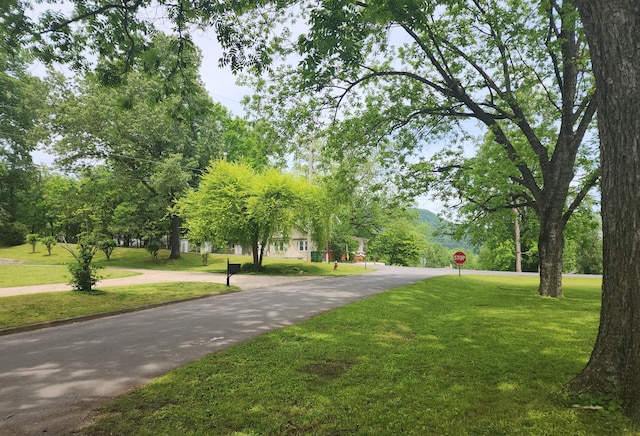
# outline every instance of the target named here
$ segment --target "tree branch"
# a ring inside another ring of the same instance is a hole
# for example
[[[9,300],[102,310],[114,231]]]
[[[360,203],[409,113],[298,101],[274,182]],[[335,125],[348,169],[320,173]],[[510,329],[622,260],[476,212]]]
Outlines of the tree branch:
[[[82,21],[88,18],[100,15],[109,10],[115,9],[118,10],[122,10],[126,12],[131,12],[135,11],[140,7],[144,0],[136,0],[131,6],[126,6],[127,0],[123,0],[121,4],[115,3],[108,3],[98,8],[70,18],[57,23],[48,28],[36,33],[39,35],[56,32],[74,23]]]
[[[581,189],[573,200],[568,209],[564,212],[563,217],[564,222],[566,223],[588,193],[598,182],[600,178],[600,170],[601,169],[597,168],[585,177],[585,179]]]

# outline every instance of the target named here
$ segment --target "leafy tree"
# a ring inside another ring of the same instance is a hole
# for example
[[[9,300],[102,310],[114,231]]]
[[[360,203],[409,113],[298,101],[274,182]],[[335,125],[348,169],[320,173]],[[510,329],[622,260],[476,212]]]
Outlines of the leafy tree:
[[[117,242],[115,240],[111,239],[105,239],[101,241],[100,241],[98,245],[100,250],[105,254],[107,261],[110,261],[110,258],[114,250],[117,246]]]
[[[218,161],[212,163],[205,173],[197,190],[192,190],[179,202],[181,215],[185,220],[190,239],[199,242],[210,241],[215,246],[223,246],[230,242],[251,246],[254,268],[261,269],[264,250],[275,235],[286,240],[298,219],[301,211],[307,211],[305,203],[314,197],[313,192],[317,189],[293,175],[282,173],[274,169],[268,169],[258,172],[246,164]]]
[[[40,239],[38,234],[27,234],[26,237],[27,242],[31,245],[32,249],[32,253],[35,253],[35,250],[37,243],[39,240]]]
[[[182,195],[211,157],[222,155],[218,117],[230,117],[210,100],[198,76],[200,56],[193,46],[185,46],[181,52],[182,60],[178,60],[172,50],[175,40],[158,34],[150,43],[141,62],[132,66],[128,74],[113,82],[113,70],[119,64],[103,61],[95,74],[86,74],[78,93],[63,89],[59,92],[60,100],[55,102],[57,110],[54,126],[61,139],[55,143],[54,149],[60,156],[59,161],[63,166],[77,170],[98,160],[104,160],[112,171],[120,178],[138,181],[148,192],[148,201],[167,214],[171,236],[171,259],[179,258],[180,219],[172,210],[173,200]]]
[[[287,117],[289,124],[295,124],[303,107],[310,104],[299,95],[306,95],[319,108],[328,108],[338,113],[340,136],[347,130],[356,141],[349,146],[367,149],[381,144],[380,139],[392,135],[394,148],[385,151],[397,154],[399,160],[426,141],[432,141],[453,128],[457,120],[473,119],[479,122],[499,145],[503,159],[510,161],[515,173],[507,180],[518,186],[517,196],[508,198],[503,207],[514,208],[529,206],[537,213],[540,224],[539,247],[541,283],[538,291],[544,295],[562,297],[562,271],[563,229],[578,204],[599,179],[597,169],[576,176],[576,159],[585,146],[583,140],[592,123],[596,108],[586,46],[575,9],[570,2],[519,3],[517,7],[506,3],[453,1],[435,3],[413,2],[392,3],[378,2],[351,3],[346,1],[311,3],[295,2],[309,29],[293,43],[301,61],[294,67],[275,69],[276,80],[256,82],[264,95],[259,98]],[[246,30],[265,35],[278,20],[274,17],[267,23],[248,15],[243,17]],[[251,48],[235,46],[229,52],[230,62],[240,64],[247,59],[244,55],[257,55]],[[292,13],[288,3],[272,2],[274,15]],[[293,44],[288,40],[280,46],[287,54]],[[436,168],[427,166],[427,179]],[[270,56],[257,46],[258,55]],[[274,95],[272,102],[266,101],[269,95]]]
[[[31,153],[43,137],[43,130],[39,127],[44,116],[43,109],[47,88],[40,79],[29,74],[29,66],[31,59],[23,48],[11,36],[19,21],[13,15],[13,11],[22,9],[22,2],[9,0],[0,5],[0,243],[13,245],[23,241],[24,233],[18,236],[27,226],[28,232],[33,233],[39,231],[30,220],[33,214],[33,202],[29,195],[35,191],[34,187],[37,183],[37,171],[31,159]]]
[[[56,244],[56,238],[52,236],[45,236],[45,237],[41,239],[42,244],[46,247],[49,257],[51,255],[52,249]]]
[[[413,266],[417,264],[422,253],[427,244],[424,234],[418,230],[416,224],[409,221],[406,219],[401,218],[391,221],[387,227],[370,242],[369,246],[371,254],[377,258],[379,257],[387,263],[391,265]]]
[[[99,281],[100,277],[97,271],[101,268],[93,264],[93,258],[99,248],[96,239],[95,235],[85,233],[80,236],[75,250],[66,240],[62,235],[62,247],[72,255],[75,261],[69,264],[68,267],[72,277],[70,283],[77,291],[86,292],[91,292],[94,285]]]
[[[433,242],[429,242],[424,249],[425,261],[425,266],[427,267],[442,268],[440,267],[450,266],[452,257],[449,250],[446,249],[441,243]]]

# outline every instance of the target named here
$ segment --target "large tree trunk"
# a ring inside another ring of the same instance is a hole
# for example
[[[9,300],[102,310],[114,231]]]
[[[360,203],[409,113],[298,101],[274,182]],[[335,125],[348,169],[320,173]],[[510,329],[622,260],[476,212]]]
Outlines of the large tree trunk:
[[[563,234],[565,225],[561,211],[547,216],[539,215],[540,225],[540,232],[538,242],[540,277],[540,282],[538,291],[539,295],[561,298],[563,297],[562,284],[563,253],[564,247],[564,238]]]
[[[599,106],[598,125],[601,143],[601,164],[603,239],[603,287],[600,325],[597,339],[589,362],[582,372],[570,384],[571,391],[577,392],[618,396],[622,401],[625,412],[636,422],[640,422],[640,46],[637,39],[640,34],[640,2],[636,0],[577,0],[590,46]]]
[[[260,266],[261,266],[259,256],[259,246],[258,241],[255,237],[251,242],[252,252],[252,256],[253,260],[254,270],[259,270]]]
[[[180,258],[180,249],[181,227],[181,218],[176,215],[172,215],[171,220],[171,226],[170,245],[171,251],[169,259],[175,260]]]

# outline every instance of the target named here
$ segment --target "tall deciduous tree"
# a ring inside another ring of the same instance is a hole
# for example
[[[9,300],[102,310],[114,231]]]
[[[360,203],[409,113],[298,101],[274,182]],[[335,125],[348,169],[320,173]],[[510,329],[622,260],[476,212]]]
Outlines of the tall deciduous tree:
[[[598,124],[601,143],[603,243],[603,292],[599,332],[590,360],[582,372],[571,384],[572,391],[609,395],[621,398],[624,409],[636,422],[640,422],[640,235],[638,229],[640,218],[640,47],[637,36],[640,32],[640,4],[634,0],[576,0],[589,42],[596,84],[599,109]]]
[[[32,203],[24,200],[29,199],[32,188],[37,182],[37,171],[31,159],[31,152],[35,149],[40,138],[38,126],[43,115],[42,111],[46,88],[41,80],[29,74],[28,69],[30,58],[11,36],[15,28],[20,27],[21,20],[13,15],[14,11],[22,9],[22,2],[9,0],[0,4],[0,243],[12,244],[21,242],[26,232],[35,232],[31,218],[33,212]]]
[[[57,109],[54,125],[60,138],[53,147],[59,156],[60,163],[73,168],[103,160],[121,177],[142,184],[149,192],[149,201],[153,201],[160,210],[167,213],[170,221],[171,260],[179,257],[180,217],[172,211],[173,201],[184,193],[192,179],[197,178],[210,158],[222,155],[221,124],[228,121],[214,118],[218,116],[229,118],[228,114],[214,105],[199,79],[197,70],[200,62],[198,54],[192,46],[187,57],[187,47],[183,47],[182,57],[189,63],[182,66],[173,51],[174,39],[158,34],[140,62],[125,76],[117,76],[114,63],[100,65],[96,74],[88,74],[77,92],[60,93],[60,100],[55,102]]]
[[[285,7],[295,4],[309,29],[290,44],[282,44],[282,53],[289,54],[292,49],[301,57],[299,65],[275,70],[279,85],[268,87],[266,81],[257,81],[266,95],[276,94],[271,105],[283,114],[287,109],[297,124],[301,106],[308,106],[308,101],[299,97],[302,93],[318,107],[332,109],[342,131],[360,132],[350,147],[359,146],[362,153],[369,153],[367,146],[377,146],[381,137],[392,136],[399,155],[412,151],[446,131],[457,120],[475,120],[489,132],[515,170],[510,181],[519,186],[519,195],[504,205],[510,208],[531,206],[539,217],[540,294],[562,297],[562,277],[563,230],[571,215],[597,179],[598,171],[576,174],[575,163],[596,111],[587,49],[575,8],[570,1],[516,2],[468,1],[464,0],[391,2],[377,1],[352,2],[345,0],[326,2],[269,2],[276,16]],[[234,46],[227,55],[230,63],[240,65],[256,53],[245,47]],[[254,19],[247,28],[256,32],[272,29],[262,19]]]

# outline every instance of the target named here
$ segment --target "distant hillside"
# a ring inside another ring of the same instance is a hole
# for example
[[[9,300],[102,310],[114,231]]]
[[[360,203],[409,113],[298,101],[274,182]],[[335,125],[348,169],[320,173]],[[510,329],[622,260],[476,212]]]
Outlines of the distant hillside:
[[[440,243],[446,248],[450,249],[459,248],[465,249],[470,251],[474,251],[474,249],[467,240],[458,241],[454,239],[447,233],[446,228],[453,224],[448,221],[443,220],[434,213],[424,209],[416,209],[419,213],[419,221],[428,224],[431,230],[431,234],[429,237],[430,242]]]

